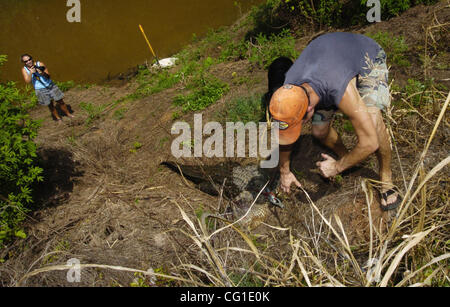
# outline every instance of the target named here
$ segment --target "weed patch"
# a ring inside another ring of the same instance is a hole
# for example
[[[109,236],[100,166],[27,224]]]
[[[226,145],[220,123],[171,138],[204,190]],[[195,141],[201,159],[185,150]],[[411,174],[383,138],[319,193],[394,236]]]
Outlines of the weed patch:
[[[172,87],[176,84],[181,80],[181,74],[177,73],[172,73],[167,70],[163,70],[155,72],[151,72],[146,68],[140,70],[138,76],[137,80],[139,84],[138,88],[135,93],[128,96],[132,99],[136,99],[141,98],[160,92],[164,90]]]
[[[197,111],[202,110],[214,103],[222,97],[229,90],[229,86],[225,83],[214,77],[210,76],[211,77],[206,77],[196,80],[195,83],[196,87],[189,94],[176,96],[174,100],[174,104],[182,107],[183,112],[192,111]]]
[[[58,82],[55,82],[58,87],[61,91],[65,92],[75,87],[75,82],[73,81],[62,81]]]
[[[261,95],[256,94],[251,96],[245,97],[238,97],[231,101],[223,111],[219,112],[216,116],[220,121],[225,122],[241,122],[245,123],[250,122],[259,122],[265,119],[265,110],[262,106],[262,102]]]
[[[370,37],[380,44],[383,48],[390,59],[395,65],[402,67],[407,67],[411,66],[411,64],[404,54],[409,51],[409,46],[406,44],[403,36],[395,36],[387,32],[380,32],[375,33],[371,33],[365,34]]]
[[[297,58],[299,54],[295,50],[295,38],[291,34],[289,30],[283,30],[281,33],[268,36],[260,34],[256,37],[255,42],[249,42],[248,59],[251,63],[255,63],[264,68],[267,69],[270,64],[277,58],[281,56],[285,56],[291,58]]]
[[[80,106],[83,111],[87,113],[88,117],[86,120],[86,125],[88,125],[94,121],[95,119],[99,118],[101,113],[105,110],[105,106],[103,105],[97,106],[91,103],[87,102],[80,102]]]

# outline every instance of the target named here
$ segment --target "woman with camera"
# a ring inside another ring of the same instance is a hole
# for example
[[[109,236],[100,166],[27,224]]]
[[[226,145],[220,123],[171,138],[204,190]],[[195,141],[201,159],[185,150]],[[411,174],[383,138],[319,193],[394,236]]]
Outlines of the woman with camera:
[[[60,123],[62,120],[57,111],[53,101],[57,103],[63,112],[69,117],[74,117],[69,111],[66,104],[63,102],[64,95],[58,87],[51,79],[48,70],[43,62],[35,61],[34,63],[32,57],[28,54],[21,55],[21,60],[24,65],[22,72],[24,79],[26,83],[32,83],[38,99],[39,104],[48,106],[53,117]]]

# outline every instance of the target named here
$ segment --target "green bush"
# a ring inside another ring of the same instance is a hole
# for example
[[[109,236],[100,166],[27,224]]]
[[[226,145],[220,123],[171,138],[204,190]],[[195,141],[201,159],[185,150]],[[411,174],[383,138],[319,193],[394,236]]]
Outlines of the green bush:
[[[384,20],[397,16],[408,9],[416,5],[421,4],[430,5],[438,2],[438,0],[380,0],[381,12],[381,18]],[[368,0],[361,0],[361,6],[366,7]]]
[[[255,21],[255,28],[259,28],[263,29],[261,25],[267,23],[268,16],[277,17],[276,19],[286,22],[287,21],[292,25],[300,26],[305,23],[311,24],[319,29],[324,26],[341,27],[359,24],[367,24],[366,15],[370,8],[367,5],[368,0],[341,1],[331,0],[267,0],[267,2],[259,7],[251,16]],[[380,0],[381,19],[385,20],[399,15],[406,10],[416,5],[421,4],[430,5],[438,2],[438,0]]]
[[[281,33],[277,34],[272,34],[268,37],[264,34],[260,33],[256,38],[256,42],[248,42],[248,59],[251,63],[255,63],[262,67],[266,68],[277,58],[281,56],[285,56],[291,58],[297,58],[299,54],[295,50],[295,39],[287,29],[284,29]]]
[[[285,4],[289,6],[290,5],[289,9],[292,11],[296,10],[307,19],[320,26],[325,25],[329,26],[338,25],[342,24],[341,15],[342,17],[343,4],[341,1],[329,0],[316,0],[312,1],[308,0],[303,0],[297,1],[297,4],[295,6],[295,1],[285,0]]]
[[[28,113],[27,96],[17,88],[14,82],[9,82],[5,84],[0,83],[0,246],[6,240],[10,239],[15,236],[24,237],[25,235],[20,227],[32,202],[32,184],[37,181],[42,181],[42,169],[36,166],[36,144],[32,141],[36,136],[40,124],[36,121],[32,120]],[[6,56],[0,56],[0,67],[6,60]]]
[[[290,28],[291,24],[289,21],[289,16],[285,15],[292,15],[290,9],[287,13],[286,7],[287,6],[283,7],[284,0],[267,0],[267,1],[257,6],[253,7],[245,22],[251,28],[245,36],[245,40],[247,41],[261,34],[270,36],[272,34],[278,34],[282,30],[286,28]]]

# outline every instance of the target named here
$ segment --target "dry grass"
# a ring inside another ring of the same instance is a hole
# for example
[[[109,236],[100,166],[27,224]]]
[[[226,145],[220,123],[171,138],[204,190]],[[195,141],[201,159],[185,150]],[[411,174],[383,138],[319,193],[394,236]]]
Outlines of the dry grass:
[[[212,230],[208,219],[218,218],[205,213],[200,219],[193,218],[174,200],[174,202],[187,226],[172,231],[181,232],[194,243],[188,248],[196,254],[196,261],[178,252],[180,264],[173,267],[172,274],[162,274],[117,266],[109,266],[97,264],[82,264],[82,268],[92,267],[115,270],[137,272],[174,282],[178,285],[201,286],[240,286],[244,285],[273,286],[405,286],[448,285],[448,259],[450,255],[448,251],[449,230],[449,205],[446,191],[442,187],[442,183],[448,183],[443,171],[450,161],[450,155],[438,163],[431,170],[425,171],[424,162],[432,142],[439,128],[444,129],[449,125],[443,120],[450,100],[450,93],[442,106],[441,110],[408,183],[401,206],[391,221],[389,231],[382,231],[380,226],[373,223],[370,208],[367,217],[370,228],[370,241],[356,252],[350,243],[341,220],[337,214],[326,217],[310,198],[306,190],[303,190],[308,200],[312,215],[308,233],[298,236],[295,229],[264,225],[270,230],[264,235],[258,237],[239,228],[238,224],[220,220],[215,224],[223,227]],[[369,209],[374,200],[374,186],[380,183],[373,180],[362,180],[361,185]],[[20,285],[29,277],[43,272],[55,270],[68,270],[68,266],[60,265],[40,268],[23,276],[18,283]],[[441,198],[431,200],[429,195],[439,195]],[[128,191],[114,191],[115,195]],[[397,133],[391,130],[394,137]]]

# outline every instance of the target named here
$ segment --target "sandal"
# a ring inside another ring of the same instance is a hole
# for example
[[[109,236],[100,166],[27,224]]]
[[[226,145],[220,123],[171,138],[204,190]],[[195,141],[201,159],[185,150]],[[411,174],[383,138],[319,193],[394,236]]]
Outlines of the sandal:
[[[380,201],[380,207],[383,211],[387,211],[395,209],[402,203],[402,198],[401,198],[399,193],[398,193],[393,189],[389,189],[389,190],[383,193],[380,192],[380,196],[387,204],[387,200],[389,196],[395,193],[397,193],[397,197],[396,201],[392,203],[385,206],[382,205]]]

